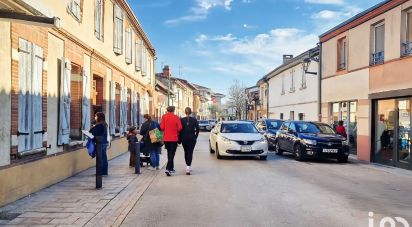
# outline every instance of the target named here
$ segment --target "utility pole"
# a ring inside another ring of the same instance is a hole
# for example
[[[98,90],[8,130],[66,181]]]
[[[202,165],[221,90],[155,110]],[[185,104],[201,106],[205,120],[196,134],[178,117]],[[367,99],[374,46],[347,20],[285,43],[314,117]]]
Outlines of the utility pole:
[[[167,97],[168,97],[167,104],[169,108],[170,105],[170,93],[171,85],[170,76],[171,76],[169,72],[168,79],[168,90]]]

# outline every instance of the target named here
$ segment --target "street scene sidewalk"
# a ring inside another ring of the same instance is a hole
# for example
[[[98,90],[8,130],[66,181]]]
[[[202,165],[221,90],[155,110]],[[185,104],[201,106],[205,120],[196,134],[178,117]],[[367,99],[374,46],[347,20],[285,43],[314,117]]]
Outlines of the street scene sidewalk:
[[[93,167],[63,181],[35,193],[4,207],[0,208],[0,225],[27,226],[39,225],[54,226],[119,226],[123,220],[149,186],[150,184],[159,173],[164,173],[160,170],[156,171],[149,170],[145,167],[141,168],[141,175],[134,174],[134,168],[129,168],[129,152],[109,161],[109,175],[103,178],[103,187],[100,191],[95,189],[95,168]],[[164,151],[160,159],[161,168],[167,160]]]

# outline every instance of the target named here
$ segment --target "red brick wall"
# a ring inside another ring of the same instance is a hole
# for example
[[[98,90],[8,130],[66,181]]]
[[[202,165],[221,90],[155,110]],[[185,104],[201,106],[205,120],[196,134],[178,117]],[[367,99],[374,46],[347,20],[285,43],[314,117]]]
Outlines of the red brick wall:
[[[82,82],[80,81],[73,81],[72,79],[71,84],[71,95],[70,116],[70,128],[73,129],[80,129],[82,124]]]

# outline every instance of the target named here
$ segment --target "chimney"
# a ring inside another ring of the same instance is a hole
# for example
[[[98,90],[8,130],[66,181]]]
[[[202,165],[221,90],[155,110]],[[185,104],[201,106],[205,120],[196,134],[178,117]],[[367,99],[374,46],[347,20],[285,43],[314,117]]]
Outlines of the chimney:
[[[163,69],[163,76],[165,77],[169,77],[170,75],[170,70],[168,65],[165,65]]]
[[[288,62],[292,59],[293,59],[293,55],[283,55],[283,64],[284,64]]]

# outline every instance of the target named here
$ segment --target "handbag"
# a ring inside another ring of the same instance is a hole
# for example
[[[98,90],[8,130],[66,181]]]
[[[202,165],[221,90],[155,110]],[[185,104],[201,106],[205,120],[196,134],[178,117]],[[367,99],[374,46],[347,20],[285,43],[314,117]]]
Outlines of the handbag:
[[[163,132],[161,131],[157,128],[154,129],[149,131],[149,135],[151,143],[159,143],[163,142]]]

